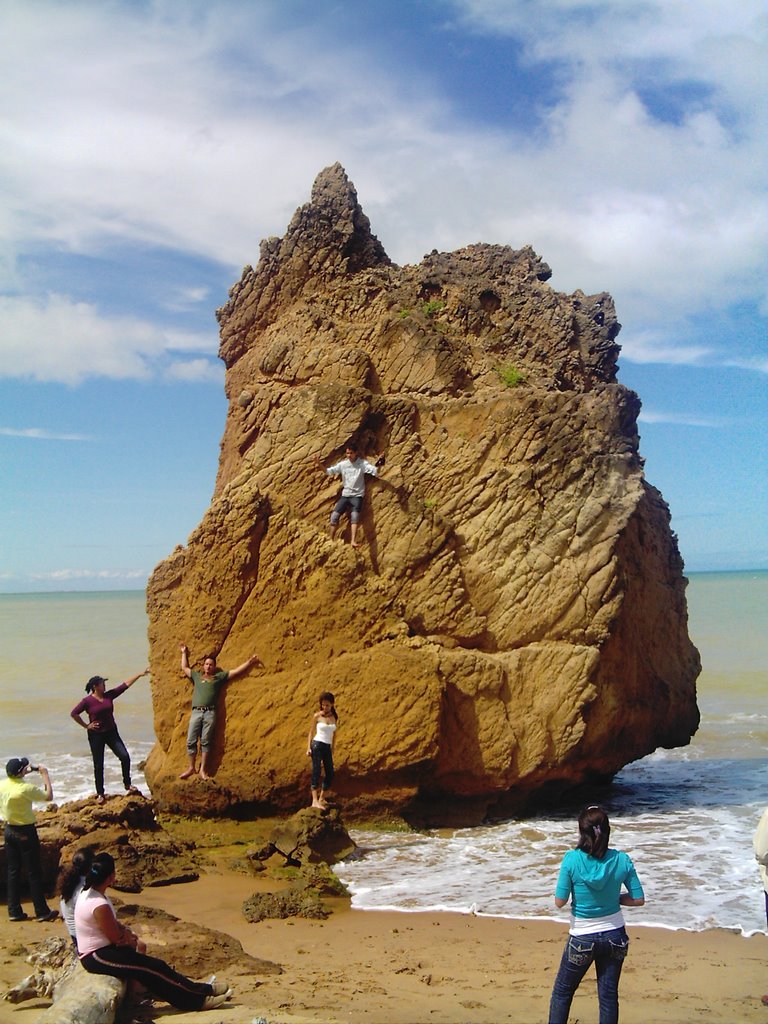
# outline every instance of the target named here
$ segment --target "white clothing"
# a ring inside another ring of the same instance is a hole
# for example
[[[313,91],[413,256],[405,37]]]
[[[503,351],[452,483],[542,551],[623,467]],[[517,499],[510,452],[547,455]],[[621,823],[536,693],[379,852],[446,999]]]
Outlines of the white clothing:
[[[753,845],[755,857],[760,866],[760,871],[764,889],[768,893],[768,808],[763,813],[753,839]]]
[[[329,723],[322,721],[316,721],[316,731],[314,740],[330,745],[333,745],[334,732],[337,727],[336,723]]]
[[[60,900],[60,912],[69,933],[72,938],[76,939],[76,932],[74,915],[77,898],[83,890],[85,881],[84,877],[81,877],[70,899],[66,901],[62,898]]]
[[[620,909],[617,913],[593,918],[576,918],[572,913],[570,919],[569,934],[574,935],[587,935],[621,928],[626,926],[623,914]]]
[[[114,908],[109,898],[93,887],[82,891],[77,898],[74,916],[78,954],[81,959],[88,954],[111,944],[109,938],[103,933],[94,919],[93,912],[98,906],[108,905],[114,917]]]
[[[364,497],[365,475],[378,476],[378,470],[376,466],[359,457],[355,460],[343,459],[338,463],[326,469],[327,475],[341,476],[342,482],[342,497]]]

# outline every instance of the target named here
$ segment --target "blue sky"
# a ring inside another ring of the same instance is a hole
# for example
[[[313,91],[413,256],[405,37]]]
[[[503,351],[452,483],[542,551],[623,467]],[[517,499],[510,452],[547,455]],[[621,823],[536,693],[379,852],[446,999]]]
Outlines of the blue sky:
[[[553,269],[552,285],[560,291],[612,292],[622,324],[620,379],[642,396],[641,445],[648,480],[665,494],[688,570],[768,568],[766,330],[768,14],[763,0],[594,0],[338,0],[86,0],[3,0],[0,9],[0,466],[5,487],[0,509],[0,591],[142,587],[155,564],[186,539],[210,502],[226,409],[215,314],[245,264],[257,262],[260,239],[282,233],[321,168],[340,160],[389,255],[398,263],[418,263],[425,253],[480,241],[534,247]]]

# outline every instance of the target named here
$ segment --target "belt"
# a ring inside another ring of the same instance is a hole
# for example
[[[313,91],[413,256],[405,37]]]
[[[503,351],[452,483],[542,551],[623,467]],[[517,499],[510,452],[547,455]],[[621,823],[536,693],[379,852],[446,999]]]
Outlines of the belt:
[[[211,706],[193,706],[193,710],[214,711],[216,710],[216,706],[215,705]]]

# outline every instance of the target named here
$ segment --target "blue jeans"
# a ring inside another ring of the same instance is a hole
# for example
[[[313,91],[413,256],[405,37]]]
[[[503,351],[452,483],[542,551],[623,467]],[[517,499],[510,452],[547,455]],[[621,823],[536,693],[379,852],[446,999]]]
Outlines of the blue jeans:
[[[187,736],[187,750],[189,755],[196,756],[198,740],[202,751],[209,751],[212,747],[216,722],[216,710],[212,707],[192,707]]]
[[[569,935],[554,985],[550,1005],[549,1024],[567,1024],[572,999],[589,966],[594,962],[596,967],[599,1008],[599,1024],[617,1024],[619,1018],[618,985],[623,963],[628,951],[629,940],[624,927],[581,936]]]
[[[86,731],[93,759],[95,786],[97,795],[104,796],[104,755],[105,747],[108,746],[119,760],[121,764],[123,782],[126,790],[131,787],[130,756],[116,728],[103,733],[92,730]]]
[[[363,502],[363,496],[340,496],[337,501],[331,514],[331,524],[335,526],[339,523],[341,516],[348,506],[350,509],[350,519],[352,523],[358,523]]]

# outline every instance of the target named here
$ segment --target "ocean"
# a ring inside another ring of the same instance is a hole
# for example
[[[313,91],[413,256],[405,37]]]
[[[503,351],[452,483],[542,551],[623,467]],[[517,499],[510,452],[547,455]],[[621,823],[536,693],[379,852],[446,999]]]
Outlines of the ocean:
[[[765,700],[768,678],[768,573],[762,572],[691,574],[688,595],[691,636],[702,655],[703,670],[698,686],[702,723],[689,747],[655,753],[623,769],[609,787],[594,794],[611,814],[612,844],[631,854],[645,889],[647,904],[626,914],[631,924],[698,930],[719,926],[750,934],[766,929],[761,883],[752,851],[752,835],[768,799],[768,711]],[[42,761],[49,767],[58,802],[93,793],[91,762],[84,733],[68,716],[91,674],[106,675],[113,685],[145,668],[148,656],[143,592],[0,595],[0,639],[8,673],[0,704],[0,762],[18,754]],[[557,813],[474,828],[414,833],[352,832],[366,856],[337,866],[337,873],[351,890],[356,908],[408,911],[447,910],[513,918],[567,920],[567,913],[554,910],[552,892],[562,854],[575,844],[577,805],[563,805]],[[141,679],[116,704],[116,719],[137,766],[154,744],[151,703],[146,679]],[[117,761],[106,751],[106,791],[122,791]],[[148,793],[139,769],[133,781]]]

